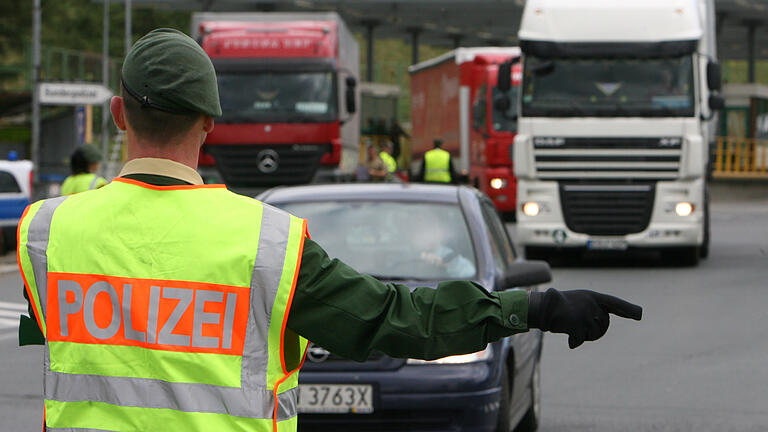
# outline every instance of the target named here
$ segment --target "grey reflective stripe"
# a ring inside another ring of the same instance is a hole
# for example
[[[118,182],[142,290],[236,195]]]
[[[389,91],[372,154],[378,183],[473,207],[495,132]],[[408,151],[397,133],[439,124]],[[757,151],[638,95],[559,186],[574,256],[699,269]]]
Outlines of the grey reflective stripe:
[[[55,210],[69,196],[63,196],[43,201],[43,202],[29,225],[27,236],[27,253],[33,268],[34,278],[42,310],[43,317],[46,317],[47,299],[47,273],[48,267],[47,250],[49,241],[51,221]]]
[[[86,400],[97,401],[120,406],[169,409],[186,412],[199,412],[225,414],[233,416],[260,419],[272,419],[275,406],[274,393],[263,388],[256,392],[239,388],[215,386],[206,384],[174,383],[158,380],[137,378],[112,377],[49,372],[45,377],[46,399],[64,402],[73,402]],[[294,388],[278,395],[279,407],[277,421],[286,420],[296,415],[296,399],[299,388]]]
[[[118,432],[120,431],[107,430],[103,429],[83,428],[58,428],[46,427],[44,432]]]
[[[94,189],[96,185],[99,178],[99,176],[95,174],[93,174],[93,178],[89,186],[89,190],[90,190]]]
[[[290,215],[268,205],[264,204],[258,246],[251,282],[251,314],[248,321],[245,339],[242,366],[242,384],[253,389],[261,388],[266,386],[266,374],[268,362],[268,334],[272,308],[274,304],[282,274],[282,270],[287,249],[290,226]]]

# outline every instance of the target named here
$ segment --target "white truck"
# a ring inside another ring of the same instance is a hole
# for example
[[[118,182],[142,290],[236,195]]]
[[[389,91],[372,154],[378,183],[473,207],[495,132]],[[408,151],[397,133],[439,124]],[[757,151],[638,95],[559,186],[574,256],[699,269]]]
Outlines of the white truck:
[[[720,90],[720,67],[716,60],[713,0],[646,0],[639,2],[608,0],[527,0],[518,37],[524,56],[524,70],[519,102],[518,134],[514,143],[514,167],[518,180],[517,235],[529,258],[545,258],[555,252],[571,249],[616,250],[647,248],[660,249],[665,258],[683,265],[694,265],[709,252],[708,194],[706,180],[715,112],[724,105]]]

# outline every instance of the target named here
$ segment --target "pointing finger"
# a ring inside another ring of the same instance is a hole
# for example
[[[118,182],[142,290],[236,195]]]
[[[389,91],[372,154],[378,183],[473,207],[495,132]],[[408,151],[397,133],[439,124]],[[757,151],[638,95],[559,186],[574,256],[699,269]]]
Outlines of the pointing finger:
[[[605,294],[597,293],[598,297],[597,301],[607,312],[624,318],[636,320],[641,320],[642,316],[642,307],[631,303],[619,298]]]

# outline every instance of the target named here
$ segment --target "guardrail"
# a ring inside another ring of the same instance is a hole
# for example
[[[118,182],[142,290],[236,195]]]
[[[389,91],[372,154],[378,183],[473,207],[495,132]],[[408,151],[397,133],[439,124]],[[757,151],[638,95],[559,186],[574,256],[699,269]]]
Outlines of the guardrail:
[[[768,178],[768,140],[748,138],[730,137],[719,137],[715,151],[715,156],[712,175],[716,178]]]

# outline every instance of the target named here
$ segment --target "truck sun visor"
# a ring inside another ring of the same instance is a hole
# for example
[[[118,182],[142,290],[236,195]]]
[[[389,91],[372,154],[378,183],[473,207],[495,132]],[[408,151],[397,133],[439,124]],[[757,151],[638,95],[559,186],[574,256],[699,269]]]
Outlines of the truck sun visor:
[[[522,40],[520,46],[524,54],[542,58],[654,58],[677,57],[694,53],[697,48],[698,40],[691,40],[654,42],[613,42],[609,43],[597,42],[562,42],[544,41]]]

